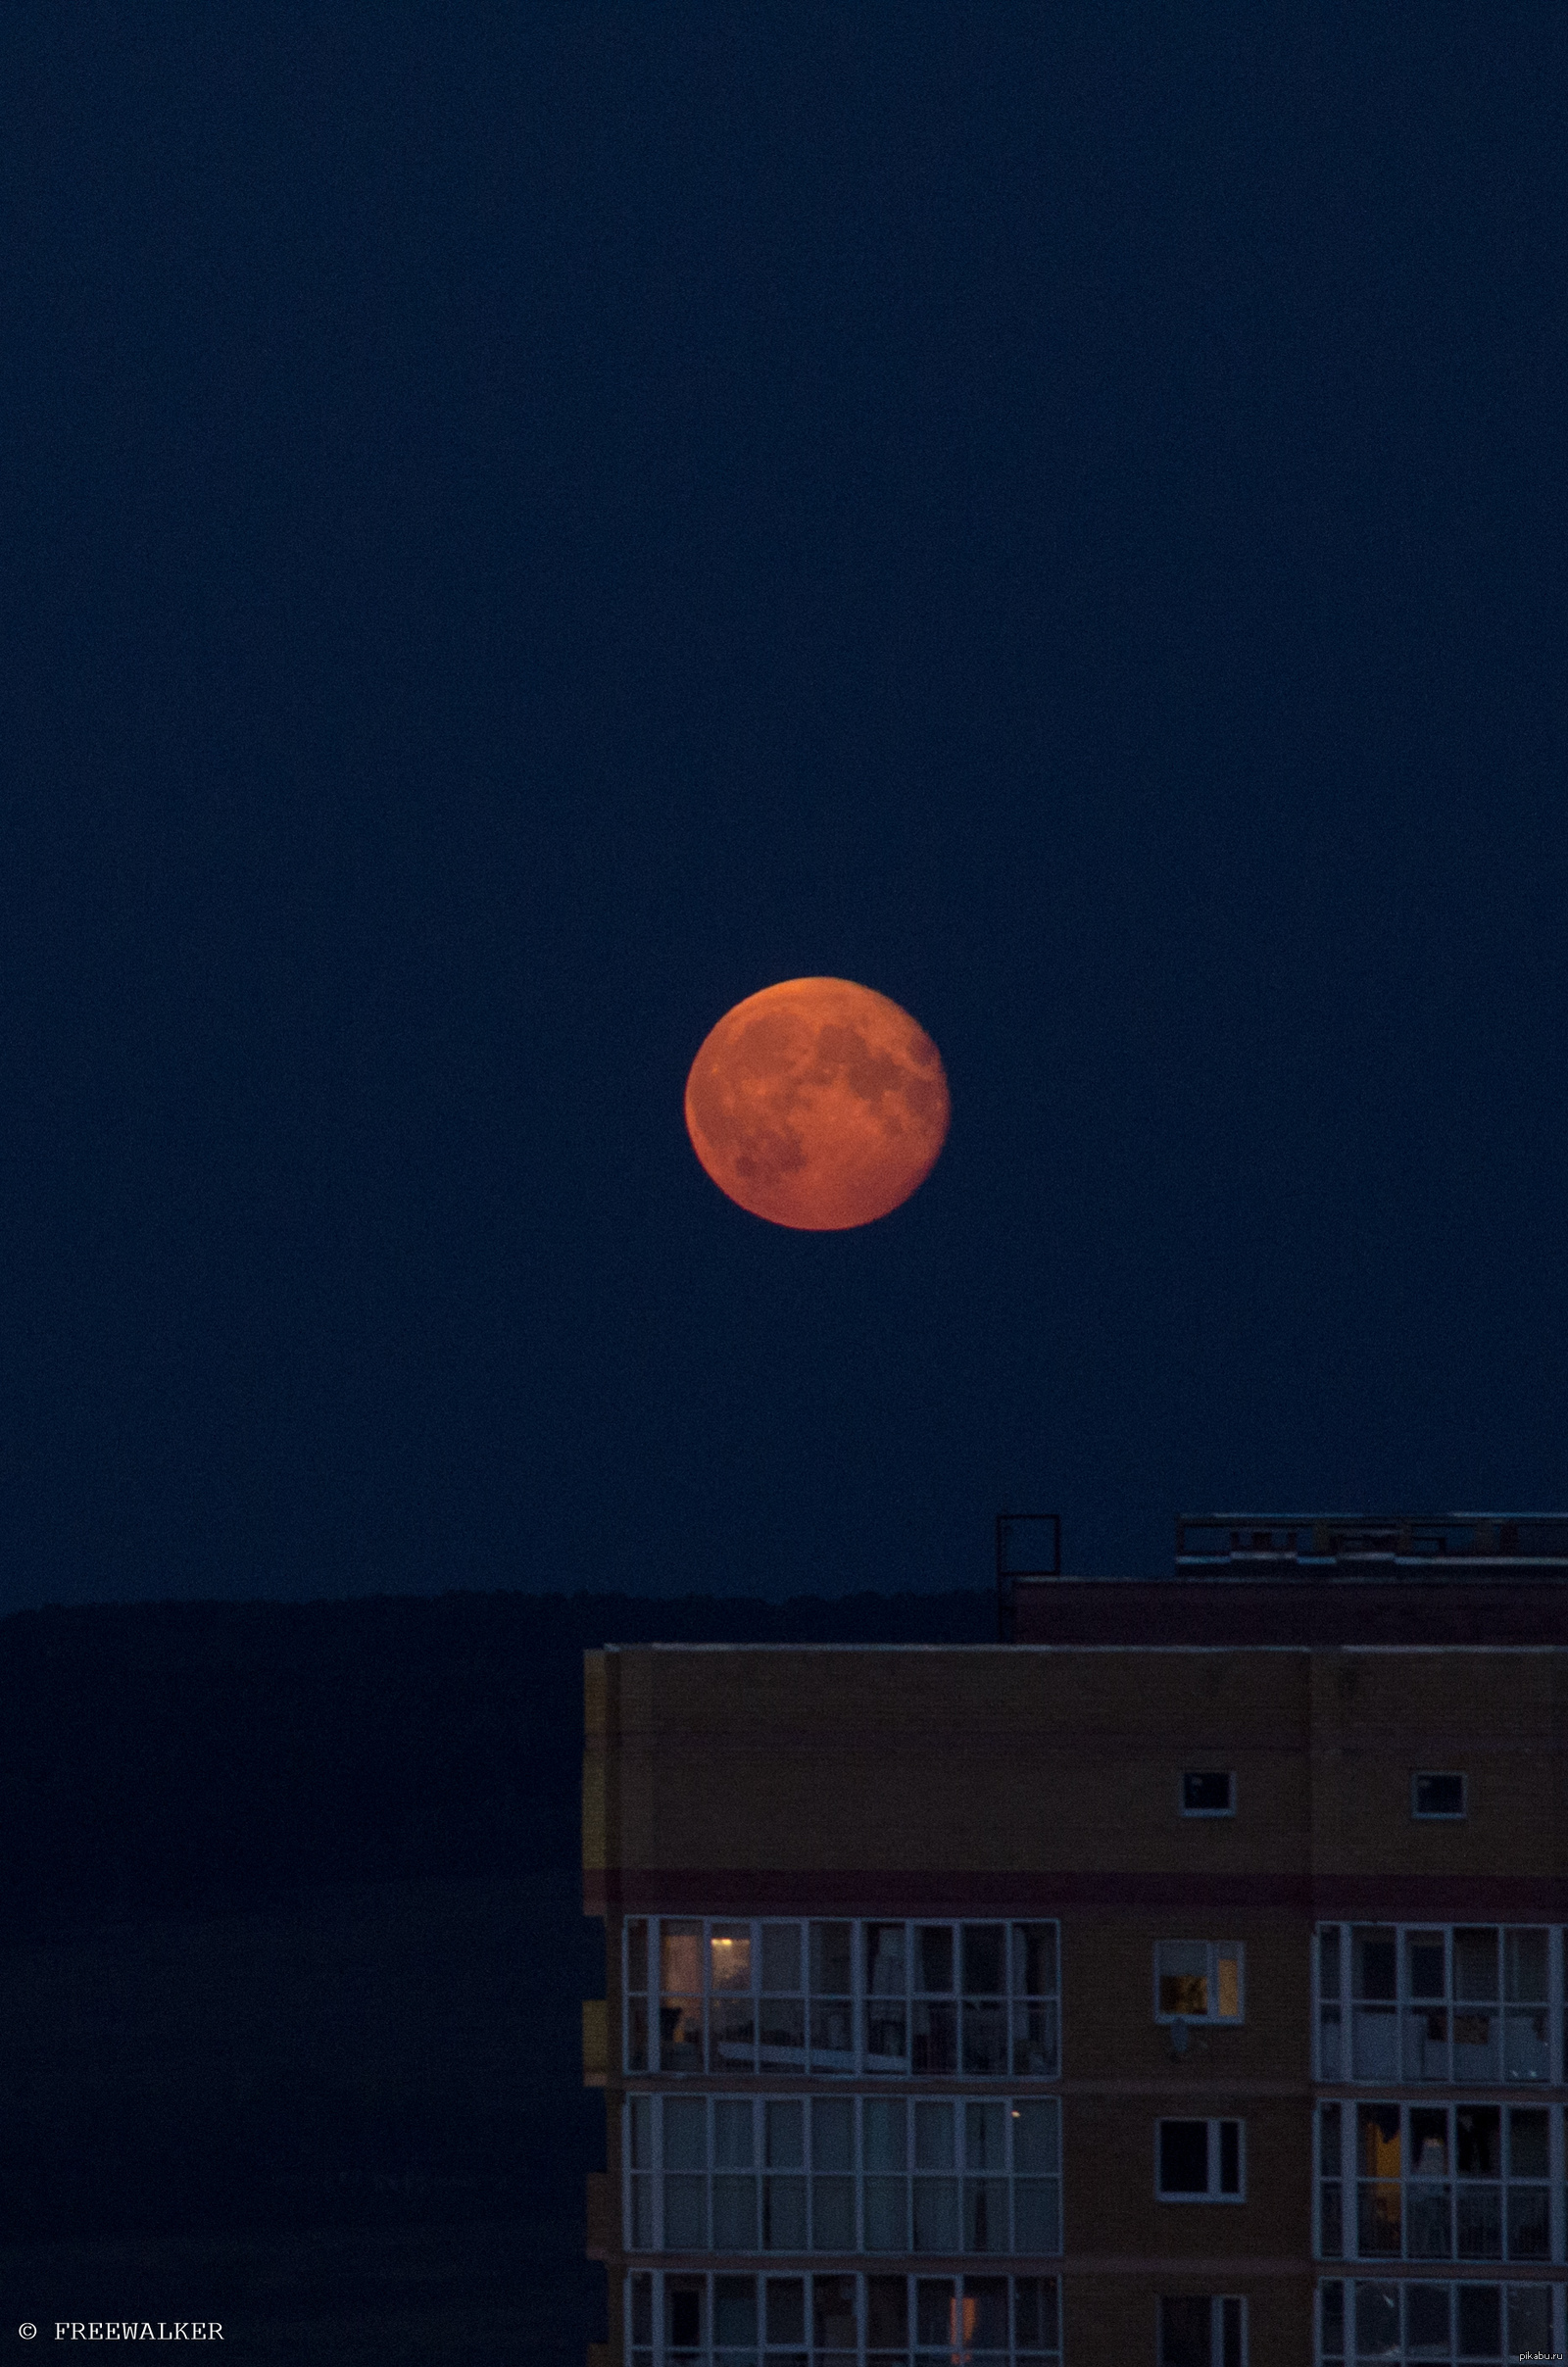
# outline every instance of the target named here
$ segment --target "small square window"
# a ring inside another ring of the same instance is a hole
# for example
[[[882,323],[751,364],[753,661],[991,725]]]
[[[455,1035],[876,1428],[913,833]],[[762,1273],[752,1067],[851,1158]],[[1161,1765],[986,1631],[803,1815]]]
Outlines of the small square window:
[[[1239,1943],[1158,1942],[1155,1948],[1155,2020],[1159,2022],[1190,2021],[1240,2022],[1243,2018],[1242,1948]]]
[[[1193,1817],[1213,1817],[1230,1816],[1235,1813],[1235,1775],[1229,1771],[1189,1771],[1182,1775],[1180,1804],[1182,1815]]]
[[[1467,1778],[1462,1772],[1415,1773],[1412,1779],[1412,1815],[1419,1820],[1463,1820],[1467,1813]]]

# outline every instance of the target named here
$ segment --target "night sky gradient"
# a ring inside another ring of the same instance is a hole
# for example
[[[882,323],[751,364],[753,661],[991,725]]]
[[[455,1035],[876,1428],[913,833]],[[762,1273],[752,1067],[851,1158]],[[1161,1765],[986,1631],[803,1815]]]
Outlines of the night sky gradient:
[[[1069,1568],[1164,1570],[1177,1509],[1552,1506],[1565,1500],[1568,441],[1568,16],[1559,6],[1128,7],[71,7],[12,5],[0,20],[0,194],[8,218],[0,372],[0,1607],[144,1598],[319,1597],[470,1589],[795,1594],[985,1586],[999,1507],[1060,1508]],[[905,1005],[940,1046],[955,1105],[945,1156],[906,1207],[859,1233],[779,1231],[730,1206],[692,1157],[680,1098],[696,1047],[735,1001],[802,972],[857,978]]]

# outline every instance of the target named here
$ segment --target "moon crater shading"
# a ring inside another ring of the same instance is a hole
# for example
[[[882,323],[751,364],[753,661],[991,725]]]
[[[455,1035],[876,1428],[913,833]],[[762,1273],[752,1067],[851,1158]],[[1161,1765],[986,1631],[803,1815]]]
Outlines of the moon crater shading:
[[[905,1202],[927,1176],[944,1144],[951,1114],[948,1085],[937,1047],[906,1011],[874,990],[835,978],[801,978],[768,987],[734,1007],[710,1033],[694,1060],[685,1089],[685,1116],[693,1147],[708,1175],[738,1205],[773,1223],[804,1230],[840,1230],[874,1221]]]

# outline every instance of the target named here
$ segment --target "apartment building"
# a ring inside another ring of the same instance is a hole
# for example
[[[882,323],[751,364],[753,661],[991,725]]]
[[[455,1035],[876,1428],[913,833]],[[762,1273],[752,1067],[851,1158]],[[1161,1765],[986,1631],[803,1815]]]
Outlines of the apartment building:
[[[635,1647],[586,1655],[584,1908],[607,1921],[608,1997],[585,2007],[585,2074],[606,2091],[609,2173],[590,2190],[590,2249],[608,2264],[613,2367],[1298,2367],[1376,2361],[1507,2362],[1568,2354],[1568,1522],[1183,1522],[1168,1580],[1082,1580],[999,1553],[1000,1643],[986,1647]]]

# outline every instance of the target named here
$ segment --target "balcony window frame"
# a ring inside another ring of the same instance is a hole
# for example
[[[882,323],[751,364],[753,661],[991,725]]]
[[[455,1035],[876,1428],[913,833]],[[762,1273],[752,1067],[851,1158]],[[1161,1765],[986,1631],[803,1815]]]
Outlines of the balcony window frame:
[[[1312,1934],[1313,2050],[1315,2079],[1323,2085],[1386,2093],[1398,2089],[1500,2089],[1519,2094],[1541,2093],[1568,2084],[1568,2013],[1565,2009],[1565,1979],[1568,1975],[1568,1927],[1547,1921],[1494,1925],[1324,1921]],[[1457,1960],[1458,1941],[1485,1934],[1495,1940],[1497,1974],[1495,1997],[1460,1996],[1464,1983]],[[1363,1997],[1358,1988],[1357,1940],[1383,1938],[1394,1949],[1393,1994]],[[1544,1941],[1544,1997],[1511,1994],[1518,1980],[1521,1943]],[[1416,1986],[1415,1951],[1425,1946],[1429,1956],[1442,1947],[1442,1988]],[[1462,2060],[1457,2050],[1476,2044],[1474,2032],[1462,2037],[1458,2025],[1479,2021],[1494,2024],[1483,2041],[1491,2061]],[[1387,2039],[1379,2039],[1376,2024],[1392,2025]]]
[[[1055,2260],[1062,2255],[1062,2137],[1060,2097],[1023,2093],[1011,2096],[815,2091],[785,2095],[682,2087],[627,2093],[623,2102],[621,2225],[627,2256],[862,2257],[868,2261],[967,2256],[1003,2265],[1024,2259]],[[818,2116],[841,2113],[849,2111],[849,2161],[827,2159]],[[703,2241],[684,2242],[670,2230],[671,2180],[683,2181],[676,2199],[694,2213]],[[681,2115],[677,2128],[695,2126],[701,2113],[701,2146],[684,2161],[671,2161],[670,2112]],[[853,2241],[820,2241],[820,2209],[842,2212],[848,2183]],[[720,2161],[720,2111],[733,2139],[745,2117],[746,2141]],[[883,2158],[868,2123],[867,2106],[879,2113],[894,2158]],[[722,2203],[731,2236],[745,2221],[753,2239],[719,2242]],[[774,2239],[781,2208],[802,2240]],[[1045,2143],[1043,2158],[1019,2158],[1021,2140]],[[946,2156],[940,2154],[942,2113],[948,2115]],[[1002,2139],[1001,2158],[985,2158],[996,2136]],[[1033,2132],[1018,2127],[1026,2112],[1037,2117]],[[1020,2241],[1025,2232],[1046,2236],[1043,2244]]]
[[[622,1943],[621,2064],[626,2077],[937,2079],[969,2085],[1057,2084],[1061,2077],[1061,1924],[1058,1915],[915,1917],[644,1915],[625,1919]],[[812,1933],[824,1927],[848,1927],[847,1993],[813,1988]],[[978,1945],[966,1935],[1000,1933],[1002,1991],[971,1994],[960,1985]],[[901,1931],[902,1990],[871,1993],[868,1935]],[[799,1987],[774,1991],[763,1982],[768,1934],[797,1935]],[[749,1933],[746,1987],[713,1981],[715,1938]],[[665,1937],[695,1940],[696,1989],[665,1990]],[[949,1986],[930,1989],[919,1977],[923,1934],[946,1942]],[[664,2025],[676,2010],[697,2024],[697,2050],[674,2059]],[[818,2016],[828,2009],[848,2019],[849,2047],[826,2047],[817,2043]],[[876,2022],[904,2037],[902,2056],[874,2053],[869,2043]],[[798,2032],[799,2045],[770,2046],[766,2014],[771,2001],[776,2022]],[[749,2006],[750,2030],[744,2042],[726,2042],[721,2027],[727,2009],[735,2010],[731,2029],[745,2026]],[[1043,1970],[1054,1986],[1036,1991],[1027,1985],[1032,1970]],[[970,2049],[985,2044],[999,2058],[976,2063]],[[922,2019],[927,2025],[928,2060],[919,2060]],[[938,2044],[950,2060],[928,2059]]]

